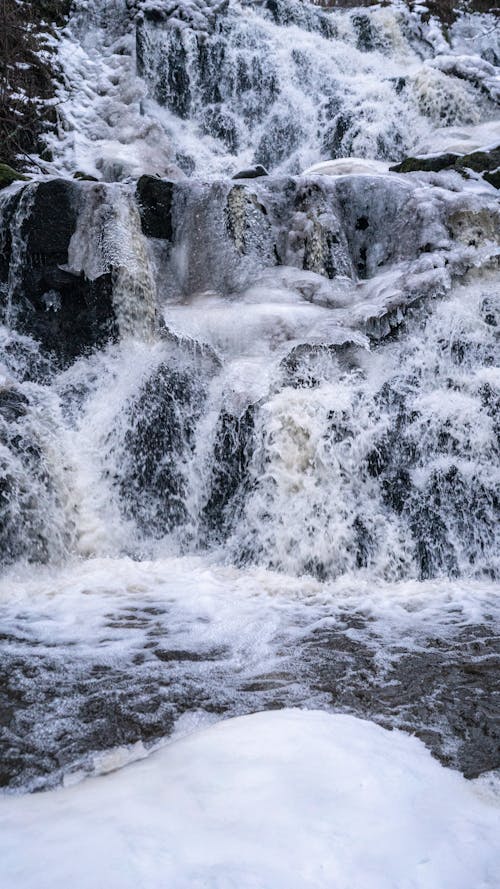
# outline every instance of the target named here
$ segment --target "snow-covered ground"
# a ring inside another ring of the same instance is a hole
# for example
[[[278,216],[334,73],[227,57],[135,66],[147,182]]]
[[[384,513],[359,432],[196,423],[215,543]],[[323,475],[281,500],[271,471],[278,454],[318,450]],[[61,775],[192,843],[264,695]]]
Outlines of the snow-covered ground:
[[[418,740],[395,731],[391,732],[353,717],[312,711],[282,710],[232,719],[195,733],[122,770],[72,787],[32,797],[0,800],[0,852],[2,889],[139,889],[334,889],[496,889],[498,883],[500,812],[495,786],[484,781],[472,784],[436,763]]]

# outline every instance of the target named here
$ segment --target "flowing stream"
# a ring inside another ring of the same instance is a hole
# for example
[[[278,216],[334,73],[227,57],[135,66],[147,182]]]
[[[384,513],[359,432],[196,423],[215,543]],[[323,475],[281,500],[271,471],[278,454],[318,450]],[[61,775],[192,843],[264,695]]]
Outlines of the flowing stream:
[[[32,791],[137,758],[168,736],[225,716],[287,706],[337,709],[417,733],[441,759],[471,776],[498,767],[495,673],[498,667],[499,486],[498,239],[500,213],[496,189],[478,176],[450,171],[399,173],[388,170],[410,152],[468,151],[498,142],[498,48],[487,17],[462,16],[447,35],[401,5],[327,12],[304,2],[76,2],[58,49],[62,67],[60,132],[52,146],[57,174],[0,193],[0,291],[0,556],[2,785]],[[270,176],[230,179],[235,172],[255,163],[265,165]]]

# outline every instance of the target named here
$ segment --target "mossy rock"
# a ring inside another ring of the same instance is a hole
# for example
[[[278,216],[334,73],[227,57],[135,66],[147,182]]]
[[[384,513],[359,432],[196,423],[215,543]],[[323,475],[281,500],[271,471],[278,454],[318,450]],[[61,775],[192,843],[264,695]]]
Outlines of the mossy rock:
[[[28,177],[21,173],[20,173],[8,165],[0,162],[0,190],[8,186],[15,181],[28,181]]]
[[[445,153],[441,155],[405,158],[402,162],[389,168],[392,172],[405,173],[418,172],[437,172],[448,169],[454,169],[463,176],[468,177],[468,170],[482,175],[483,179],[499,189],[500,185],[500,146],[486,150],[478,150],[465,155],[460,155],[452,153]]]
[[[486,151],[476,151],[463,156],[458,159],[456,164],[457,168],[466,168],[478,172],[492,172],[496,170],[500,167],[500,145]]]
[[[460,155],[453,153],[446,153],[441,155],[418,157],[410,157],[406,158],[400,163],[389,168],[392,172],[405,173],[421,171],[426,172],[437,172],[455,167],[456,162],[460,159]]]
[[[495,170],[497,171],[491,172],[485,172],[482,178],[492,185],[497,189],[500,189],[500,169]]]

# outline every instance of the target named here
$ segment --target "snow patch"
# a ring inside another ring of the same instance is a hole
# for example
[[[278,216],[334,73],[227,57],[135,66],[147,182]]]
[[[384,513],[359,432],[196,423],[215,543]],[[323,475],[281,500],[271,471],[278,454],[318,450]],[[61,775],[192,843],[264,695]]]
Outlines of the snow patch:
[[[181,889],[209,886],[219,889],[350,889],[354,886],[375,889],[468,889],[472,886],[495,887],[498,870],[498,804],[493,794],[437,764],[418,740],[355,718],[312,711],[282,710],[233,719],[195,733],[112,775],[90,779],[77,786],[29,797],[0,799],[0,849],[4,889],[67,889],[95,889],[99,884],[111,889],[175,887]]]

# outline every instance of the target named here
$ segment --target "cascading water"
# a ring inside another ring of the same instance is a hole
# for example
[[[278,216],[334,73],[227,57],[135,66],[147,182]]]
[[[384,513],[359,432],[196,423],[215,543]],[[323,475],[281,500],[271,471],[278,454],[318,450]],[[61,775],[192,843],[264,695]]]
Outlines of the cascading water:
[[[1,585],[6,644],[2,656],[7,706],[19,704],[7,727],[3,784],[33,788],[56,782],[76,768],[99,768],[95,752],[161,738],[186,711],[200,719],[290,704],[335,707],[419,732],[439,755],[473,775],[496,764],[489,699],[496,615],[493,582],[499,575],[498,374],[497,368],[499,208],[495,187],[472,171],[389,172],[388,165],[435,135],[439,151],[455,138],[471,148],[494,133],[494,45],[485,35],[478,57],[463,51],[474,16],[452,26],[450,43],[403,6],[326,12],[305,2],[93,3],[76,3],[59,50],[65,73],[60,139],[52,144],[58,169],[100,176],[100,182],[49,178],[5,190],[1,195],[0,538],[5,576]],[[227,175],[253,162],[267,165],[274,175],[233,181]],[[30,670],[37,676],[38,701],[28,695]],[[455,652],[470,646],[463,673]],[[409,675],[420,675],[426,693],[408,682]],[[295,175],[318,160],[327,166]],[[472,662],[475,681],[463,680]]]
[[[282,173],[296,174],[325,157],[361,156],[395,162],[433,138],[436,127],[445,129],[444,144],[452,144],[456,138],[474,140],[474,126],[494,120],[499,90],[494,67],[499,60],[494,17],[463,17],[449,29],[448,43],[434,21],[427,24],[402,3],[375,9],[337,10],[334,15],[300,0],[167,2],[77,2],[60,46],[60,57],[66,79],[59,90],[61,113],[61,137],[53,143],[59,162],[68,171],[79,169],[110,181],[149,172],[170,176],[194,173],[201,178],[224,176],[255,162]],[[460,129],[446,135],[448,127]]]

